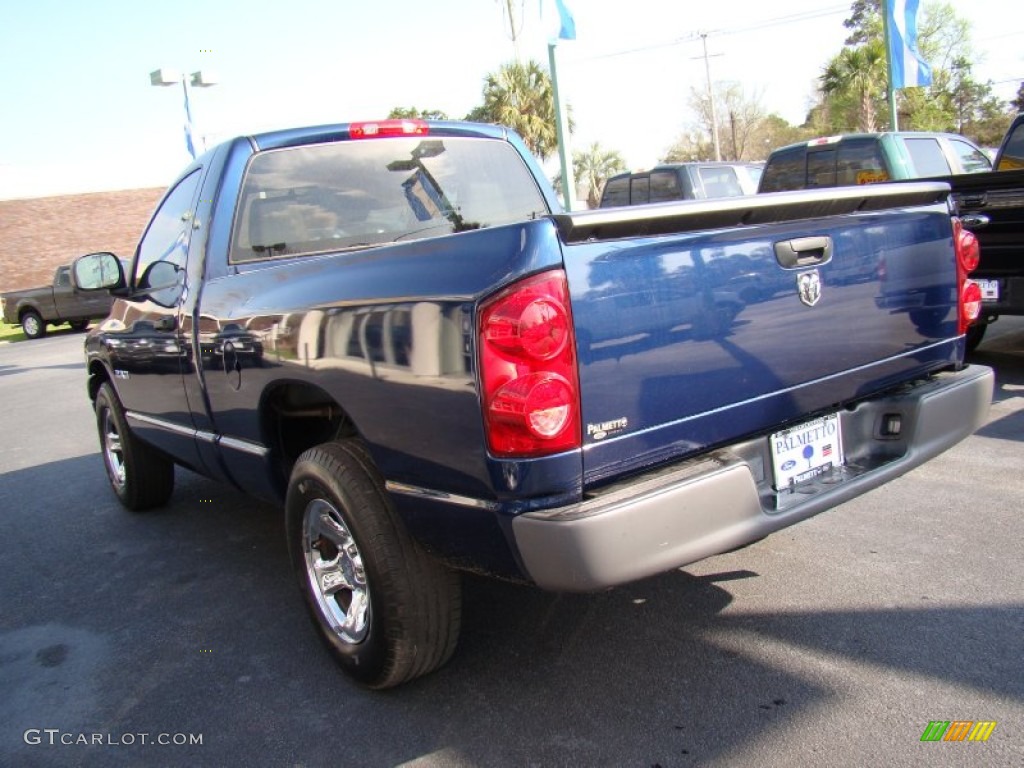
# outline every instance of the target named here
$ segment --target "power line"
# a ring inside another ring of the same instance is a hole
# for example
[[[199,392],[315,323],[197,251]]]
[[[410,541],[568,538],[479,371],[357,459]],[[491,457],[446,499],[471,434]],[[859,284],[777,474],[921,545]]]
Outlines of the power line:
[[[723,36],[778,26],[792,24],[847,12],[850,10],[848,5],[835,6],[766,19],[741,26],[707,31],[699,33],[695,32],[669,41],[644,45],[633,48],[577,59],[581,61],[589,61],[626,55],[675,46],[687,42],[691,42],[710,35]]]

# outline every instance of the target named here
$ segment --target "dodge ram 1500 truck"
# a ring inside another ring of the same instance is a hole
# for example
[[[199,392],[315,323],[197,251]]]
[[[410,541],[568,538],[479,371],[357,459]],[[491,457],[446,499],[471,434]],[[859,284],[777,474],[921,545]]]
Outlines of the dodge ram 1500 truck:
[[[104,293],[76,291],[71,283],[70,266],[57,267],[52,285],[38,288],[7,292],[0,296],[0,314],[5,322],[12,325],[21,325],[25,336],[30,339],[40,338],[46,334],[47,324],[57,325],[68,322],[74,330],[84,330],[91,319],[103,318],[109,313],[112,303],[112,298]]]
[[[283,504],[291,559],[317,630],[349,674],[370,688],[396,685],[443,665],[455,648],[461,612],[459,569],[529,582],[550,590],[588,591],[643,578],[745,545],[879,486],[954,445],[983,423],[991,399],[993,372],[963,362],[965,329],[980,307],[978,288],[966,277],[977,257],[976,242],[952,217],[947,185],[887,185],[565,213],[519,136],[499,126],[405,120],[288,130],[233,139],[195,160],[163,197],[126,273],[112,254],[90,254],[75,263],[75,281],[82,288],[111,290],[118,298],[110,315],[86,339],[88,383],[110,486],[127,508],[140,511],[168,501],[177,464]],[[747,304],[729,286],[738,270],[754,280],[753,269],[773,287],[783,274],[790,287]],[[880,310],[877,265],[907,260]],[[928,317],[909,318],[923,293],[930,297]]]

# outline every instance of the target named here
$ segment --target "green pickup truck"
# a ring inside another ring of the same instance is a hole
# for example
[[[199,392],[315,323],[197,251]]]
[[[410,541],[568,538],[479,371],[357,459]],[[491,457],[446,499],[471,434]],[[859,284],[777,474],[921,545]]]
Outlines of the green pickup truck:
[[[774,150],[767,159],[758,189],[759,193],[853,185],[990,171],[992,166],[984,152],[966,138],[957,134],[917,132],[886,132],[882,133],[848,134],[814,139]]]
[[[5,323],[21,326],[25,336],[32,340],[46,335],[47,324],[59,325],[68,322],[74,330],[84,330],[91,319],[105,318],[108,314],[113,300],[107,293],[90,293],[77,291],[72,285],[69,266],[57,267],[52,285],[42,287],[9,292],[0,295],[0,312]]]

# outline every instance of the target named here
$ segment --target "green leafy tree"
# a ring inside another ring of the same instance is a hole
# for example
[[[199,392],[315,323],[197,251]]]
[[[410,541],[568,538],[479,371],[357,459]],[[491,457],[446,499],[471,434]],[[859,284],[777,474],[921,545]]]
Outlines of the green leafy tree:
[[[388,119],[413,119],[436,120],[448,120],[447,114],[440,110],[421,110],[415,107],[394,107],[388,115]]]
[[[991,84],[976,82],[971,74],[972,53],[969,21],[959,18],[949,2],[923,2],[918,22],[918,49],[933,71],[931,87],[900,89],[896,99],[900,127],[904,129],[953,131],[960,132],[984,143],[1003,113],[1004,107],[993,94]],[[843,132],[856,129],[869,131],[873,121],[876,130],[888,115],[887,81],[881,0],[853,0],[850,15],[843,23],[850,32],[846,48],[830,61],[820,79],[820,98],[808,117],[808,125],[823,133]],[[874,76],[864,75],[873,68]]]
[[[886,62],[883,43],[876,39],[857,47],[847,47],[830,61],[820,79],[822,92],[826,97],[837,94],[848,97],[854,97],[856,106],[856,129],[871,133],[877,130],[877,104],[885,98],[884,84],[886,80]]]
[[[1019,112],[1024,110],[1024,81],[1019,88],[1015,98],[1010,104],[1012,108]]]
[[[628,169],[625,161],[619,152],[602,148],[596,141],[586,151],[573,151],[573,173],[578,184],[582,182],[587,185],[587,203],[590,208],[598,207],[605,183],[611,176]]]
[[[851,6],[851,16],[842,23],[851,32],[845,42],[846,46],[858,46],[882,36],[881,0],[854,0]]]
[[[523,139],[531,151],[543,160],[550,156],[557,148],[557,134],[553,88],[549,74],[536,60],[525,62],[514,61],[501,66],[498,71],[486,75],[483,90],[483,104],[475,108],[466,116],[467,120],[505,125],[515,130]]]

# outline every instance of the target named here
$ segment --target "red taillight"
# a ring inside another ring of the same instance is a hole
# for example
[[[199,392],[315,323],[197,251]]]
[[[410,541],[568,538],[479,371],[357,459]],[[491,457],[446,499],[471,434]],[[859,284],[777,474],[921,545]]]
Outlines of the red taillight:
[[[424,120],[416,119],[389,119],[387,120],[350,123],[349,132],[351,139],[360,139],[393,136],[411,136],[428,135],[429,127]]]
[[[957,219],[954,229],[957,240],[957,253],[958,261],[965,273],[970,273],[976,269],[980,261],[980,247],[976,236],[969,230],[965,229],[959,219]]]
[[[980,260],[980,248],[976,235],[964,228],[959,218],[953,218],[953,234],[957,265],[959,292],[959,313],[958,332],[963,335],[969,326],[980,316],[982,308],[982,296],[980,287],[968,278],[969,273],[976,269]]]
[[[485,424],[490,452],[499,457],[535,457],[571,449],[580,446],[578,375],[565,274],[560,270],[552,270],[517,283],[486,302],[481,309],[479,329],[479,353]]]
[[[961,293],[961,305],[962,311],[961,322],[962,328],[961,332],[965,332],[967,327],[980,316],[982,307],[982,294],[980,286],[974,282],[969,280],[964,283]]]

